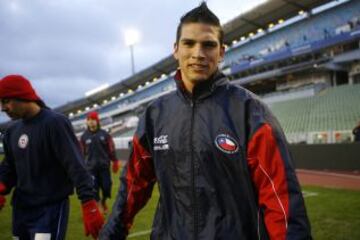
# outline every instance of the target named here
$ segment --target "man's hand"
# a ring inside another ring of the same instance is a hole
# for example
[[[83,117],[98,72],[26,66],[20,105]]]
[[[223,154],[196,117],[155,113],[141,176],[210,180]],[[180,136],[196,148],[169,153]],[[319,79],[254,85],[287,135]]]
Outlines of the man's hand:
[[[2,195],[0,195],[0,210],[3,208],[6,202],[6,200],[4,196]]]
[[[3,208],[6,202],[6,200],[4,196],[1,194],[5,193],[6,189],[6,187],[1,181],[0,184],[0,210]]]
[[[94,199],[89,201],[82,204],[83,217],[85,233],[86,236],[90,235],[95,239],[97,239],[99,233],[104,223],[104,218],[103,216],[99,210],[97,203]]]
[[[112,165],[112,169],[113,173],[117,173],[120,167],[120,165],[121,165],[119,160],[115,160],[117,161],[113,161]]]

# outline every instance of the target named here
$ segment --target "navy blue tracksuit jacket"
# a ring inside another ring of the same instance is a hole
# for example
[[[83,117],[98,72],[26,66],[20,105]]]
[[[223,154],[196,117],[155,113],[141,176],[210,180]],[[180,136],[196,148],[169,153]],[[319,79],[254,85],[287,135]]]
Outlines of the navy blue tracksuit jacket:
[[[93,171],[99,168],[104,169],[109,169],[110,165],[110,161],[117,161],[115,151],[115,146],[112,138],[110,134],[104,130],[99,128],[97,131],[93,132],[89,130],[86,130],[81,137],[80,141],[81,145],[85,158],[86,164],[89,170]]]
[[[14,207],[26,208],[44,205],[62,201],[72,193],[75,185],[79,199],[83,202],[91,199],[95,199],[95,192],[93,188],[93,181],[85,168],[79,145],[72,128],[70,121],[64,116],[47,109],[41,109],[40,113],[28,120],[18,120],[11,126],[7,130],[3,139],[4,144],[5,158],[0,166],[0,181],[5,183],[9,190],[15,186],[12,202]]]
[[[146,203],[151,196],[154,183],[158,183],[160,196],[152,228],[151,239],[172,240],[186,239],[191,240],[257,240],[262,239],[285,240],[311,239],[310,225],[307,216],[301,191],[291,162],[291,158],[284,135],[278,123],[266,106],[255,96],[247,90],[230,84],[222,74],[218,73],[210,79],[195,86],[191,97],[184,89],[178,72],[176,76],[178,87],[177,91],[159,98],[150,105],[141,119],[133,140],[133,146],[130,158],[121,177],[121,186],[111,214],[100,235],[101,240],[119,240],[125,238],[136,214]]]

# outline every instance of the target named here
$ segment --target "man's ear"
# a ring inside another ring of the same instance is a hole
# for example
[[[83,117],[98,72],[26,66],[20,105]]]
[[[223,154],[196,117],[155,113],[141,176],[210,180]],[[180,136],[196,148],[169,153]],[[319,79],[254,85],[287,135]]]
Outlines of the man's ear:
[[[173,46],[173,55],[176,60],[178,60],[178,44],[175,42]]]
[[[220,53],[221,61],[223,61],[225,53],[225,47],[223,44],[220,48]]]

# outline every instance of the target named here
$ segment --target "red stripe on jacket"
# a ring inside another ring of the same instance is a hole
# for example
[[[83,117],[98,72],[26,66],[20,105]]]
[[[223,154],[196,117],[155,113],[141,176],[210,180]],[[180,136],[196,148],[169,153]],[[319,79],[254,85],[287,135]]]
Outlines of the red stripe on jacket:
[[[125,176],[126,180],[127,192],[127,200],[126,200],[123,218],[124,222],[124,227],[125,225],[128,231],[132,225],[134,217],[139,210],[145,205],[151,196],[153,187],[156,180],[152,158],[150,154],[141,144],[137,136],[134,136],[133,141],[133,151],[130,159],[127,165],[127,171]]]
[[[285,169],[284,161],[281,156],[278,146],[271,127],[269,124],[265,124],[259,128],[253,136],[248,145],[248,153],[247,151],[248,162],[253,182],[257,190],[259,207],[264,210],[264,220],[270,239],[282,240],[286,238],[287,227],[289,207],[289,197],[288,186]]]

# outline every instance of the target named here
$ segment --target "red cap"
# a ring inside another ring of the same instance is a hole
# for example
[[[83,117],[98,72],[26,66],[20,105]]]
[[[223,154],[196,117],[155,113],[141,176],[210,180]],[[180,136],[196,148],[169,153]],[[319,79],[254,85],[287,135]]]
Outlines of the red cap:
[[[96,120],[99,125],[100,123],[99,116],[97,112],[95,111],[91,112],[89,112],[87,116],[87,119],[92,119]]]
[[[40,97],[37,95],[31,84],[29,80],[24,77],[20,75],[9,75],[7,76],[6,76],[0,80],[0,99],[9,98],[13,98],[25,100],[36,101],[41,101]]]

